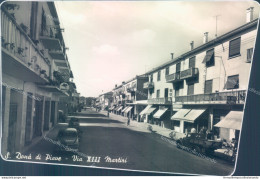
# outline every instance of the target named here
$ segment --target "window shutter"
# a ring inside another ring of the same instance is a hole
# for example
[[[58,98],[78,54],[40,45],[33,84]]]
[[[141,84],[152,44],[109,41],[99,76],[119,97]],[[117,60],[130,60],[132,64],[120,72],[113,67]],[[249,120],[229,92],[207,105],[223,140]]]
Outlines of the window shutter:
[[[207,80],[205,83],[205,91],[204,92],[205,94],[212,93],[212,80]]]
[[[231,41],[230,40],[229,53],[229,57],[234,57],[232,56],[240,55],[240,49],[241,41],[241,37],[240,37],[236,39],[235,39]]]
[[[180,62],[179,64],[178,62],[176,65],[176,72],[180,72],[181,66]]]
[[[188,85],[188,95],[193,95],[194,93],[194,84],[190,84],[192,85]]]
[[[189,59],[189,68],[195,68],[195,63],[196,59],[195,56]]]
[[[228,77],[227,82],[225,86],[226,86],[226,89],[235,89],[239,88],[239,75],[233,75],[235,76],[230,76]]]

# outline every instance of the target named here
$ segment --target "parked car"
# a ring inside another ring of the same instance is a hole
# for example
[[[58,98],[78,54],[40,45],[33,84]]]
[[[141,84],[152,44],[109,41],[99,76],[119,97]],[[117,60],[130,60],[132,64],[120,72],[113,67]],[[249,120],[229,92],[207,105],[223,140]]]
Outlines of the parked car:
[[[82,131],[80,130],[80,126],[79,119],[77,118],[71,118],[68,125],[69,128],[73,128],[77,129],[79,135],[81,138]]]
[[[77,129],[73,128],[67,128],[59,131],[57,136],[57,140],[60,144],[57,149],[59,150],[57,151],[78,151],[79,147],[79,138]]]
[[[189,148],[194,150],[199,153],[203,153],[210,154],[212,155],[214,152],[214,150],[222,148],[222,141],[220,141],[210,140],[206,138],[206,135],[198,133],[188,133],[187,136],[180,139],[176,141],[178,147],[181,145]]]

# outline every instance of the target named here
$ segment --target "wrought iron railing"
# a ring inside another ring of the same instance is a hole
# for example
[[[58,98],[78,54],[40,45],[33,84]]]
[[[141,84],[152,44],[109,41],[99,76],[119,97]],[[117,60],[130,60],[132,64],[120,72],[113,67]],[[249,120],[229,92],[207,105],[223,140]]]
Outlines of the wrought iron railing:
[[[180,102],[184,103],[191,102],[197,102],[199,103],[204,102],[208,103],[210,102],[215,103],[222,102],[220,103],[235,104],[242,104],[245,102],[246,90],[240,90],[238,91],[234,91],[222,92],[206,94],[191,95],[185,96],[179,96],[175,97],[175,102]]]

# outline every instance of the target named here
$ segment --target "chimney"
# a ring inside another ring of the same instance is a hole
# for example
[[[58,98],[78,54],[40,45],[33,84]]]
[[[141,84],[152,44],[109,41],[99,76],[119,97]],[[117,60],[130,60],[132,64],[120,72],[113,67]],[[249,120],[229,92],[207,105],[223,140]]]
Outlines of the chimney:
[[[246,12],[246,23],[251,22],[253,19],[253,11],[254,7],[251,7],[247,9]]]
[[[208,32],[205,32],[204,35],[203,40],[203,44],[207,43],[208,41]]]
[[[194,48],[194,41],[191,41],[190,46],[191,50],[195,49]]]
[[[125,81],[123,81],[122,83],[124,86],[125,82]]]
[[[116,83],[115,88],[117,88],[117,84]]]
[[[171,53],[171,58],[173,61],[174,55],[174,53]]]

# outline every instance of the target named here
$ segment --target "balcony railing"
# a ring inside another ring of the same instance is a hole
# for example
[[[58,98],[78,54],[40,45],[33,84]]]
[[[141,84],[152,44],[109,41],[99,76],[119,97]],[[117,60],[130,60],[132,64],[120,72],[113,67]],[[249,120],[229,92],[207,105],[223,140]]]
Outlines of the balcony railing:
[[[169,74],[171,75],[166,75],[166,82],[175,82],[180,81],[180,72],[176,72],[178,73]]]
[[[40,38],[40,39],[45,47],[46,48],[50,50],[59,50],[64,52],[65,48],[65,46],[63,40],[61,36],[61,34],[60,30],[56,27],[46,27],[45,29],[41,29]]]
[[[154,83],[152,82],[146,82],[143,84],[143,88],[146,89],[153,89],[154,87]]]
[[[226,104],[244,104],[245,100],[246,92],[246,90],[241,90],[237,91],[234,91],[222,92],[206,94],[191,95],[187,96],[181,96],[175,97],[175,102],[188,103],[203,103],[207,104],[207,103]]]
[[[178,82],[178,81],[190,78],[193,78],[197,76],[198,74],[198,68],[189,68],[189,69],[179,72],[168,75],[166,75],[166,82]]]
[[[165,97],[163,98],[156,98],[148,99],[148,104],[171,104],[172,102],[172,97]]]
[[[1,7],[1,17],[2,25],[1,30],[2,38],[1,36],[2,47],[2,51],[4,54],[3,59],[5,58],[7,60],[6,64],[10,63],[9,60],[13,59],[17,62],[24,65],[27,69],[36,73],[35,75],[40,77],[44,79],[48,79],[50,70],[50,64],[49,60],[44,57],[43,53],[39,50],[37,48],[31,39],[16,21],[7,11],[4,7]],[[28,73],[25,74],[25,71],[21,69],[23,73],[24,77],[29,75],[28,80],[34,78],[33,74],[31,75]],[[7,56],[6,58],[5,53]],[[15,66],[12,67],[15,68]],[[39,79],[36,80],[39,81]]]
[[[184,79],[196,77],[198,74],[198,68],[190,68],[186,70],[180,72],[180,79]]]

